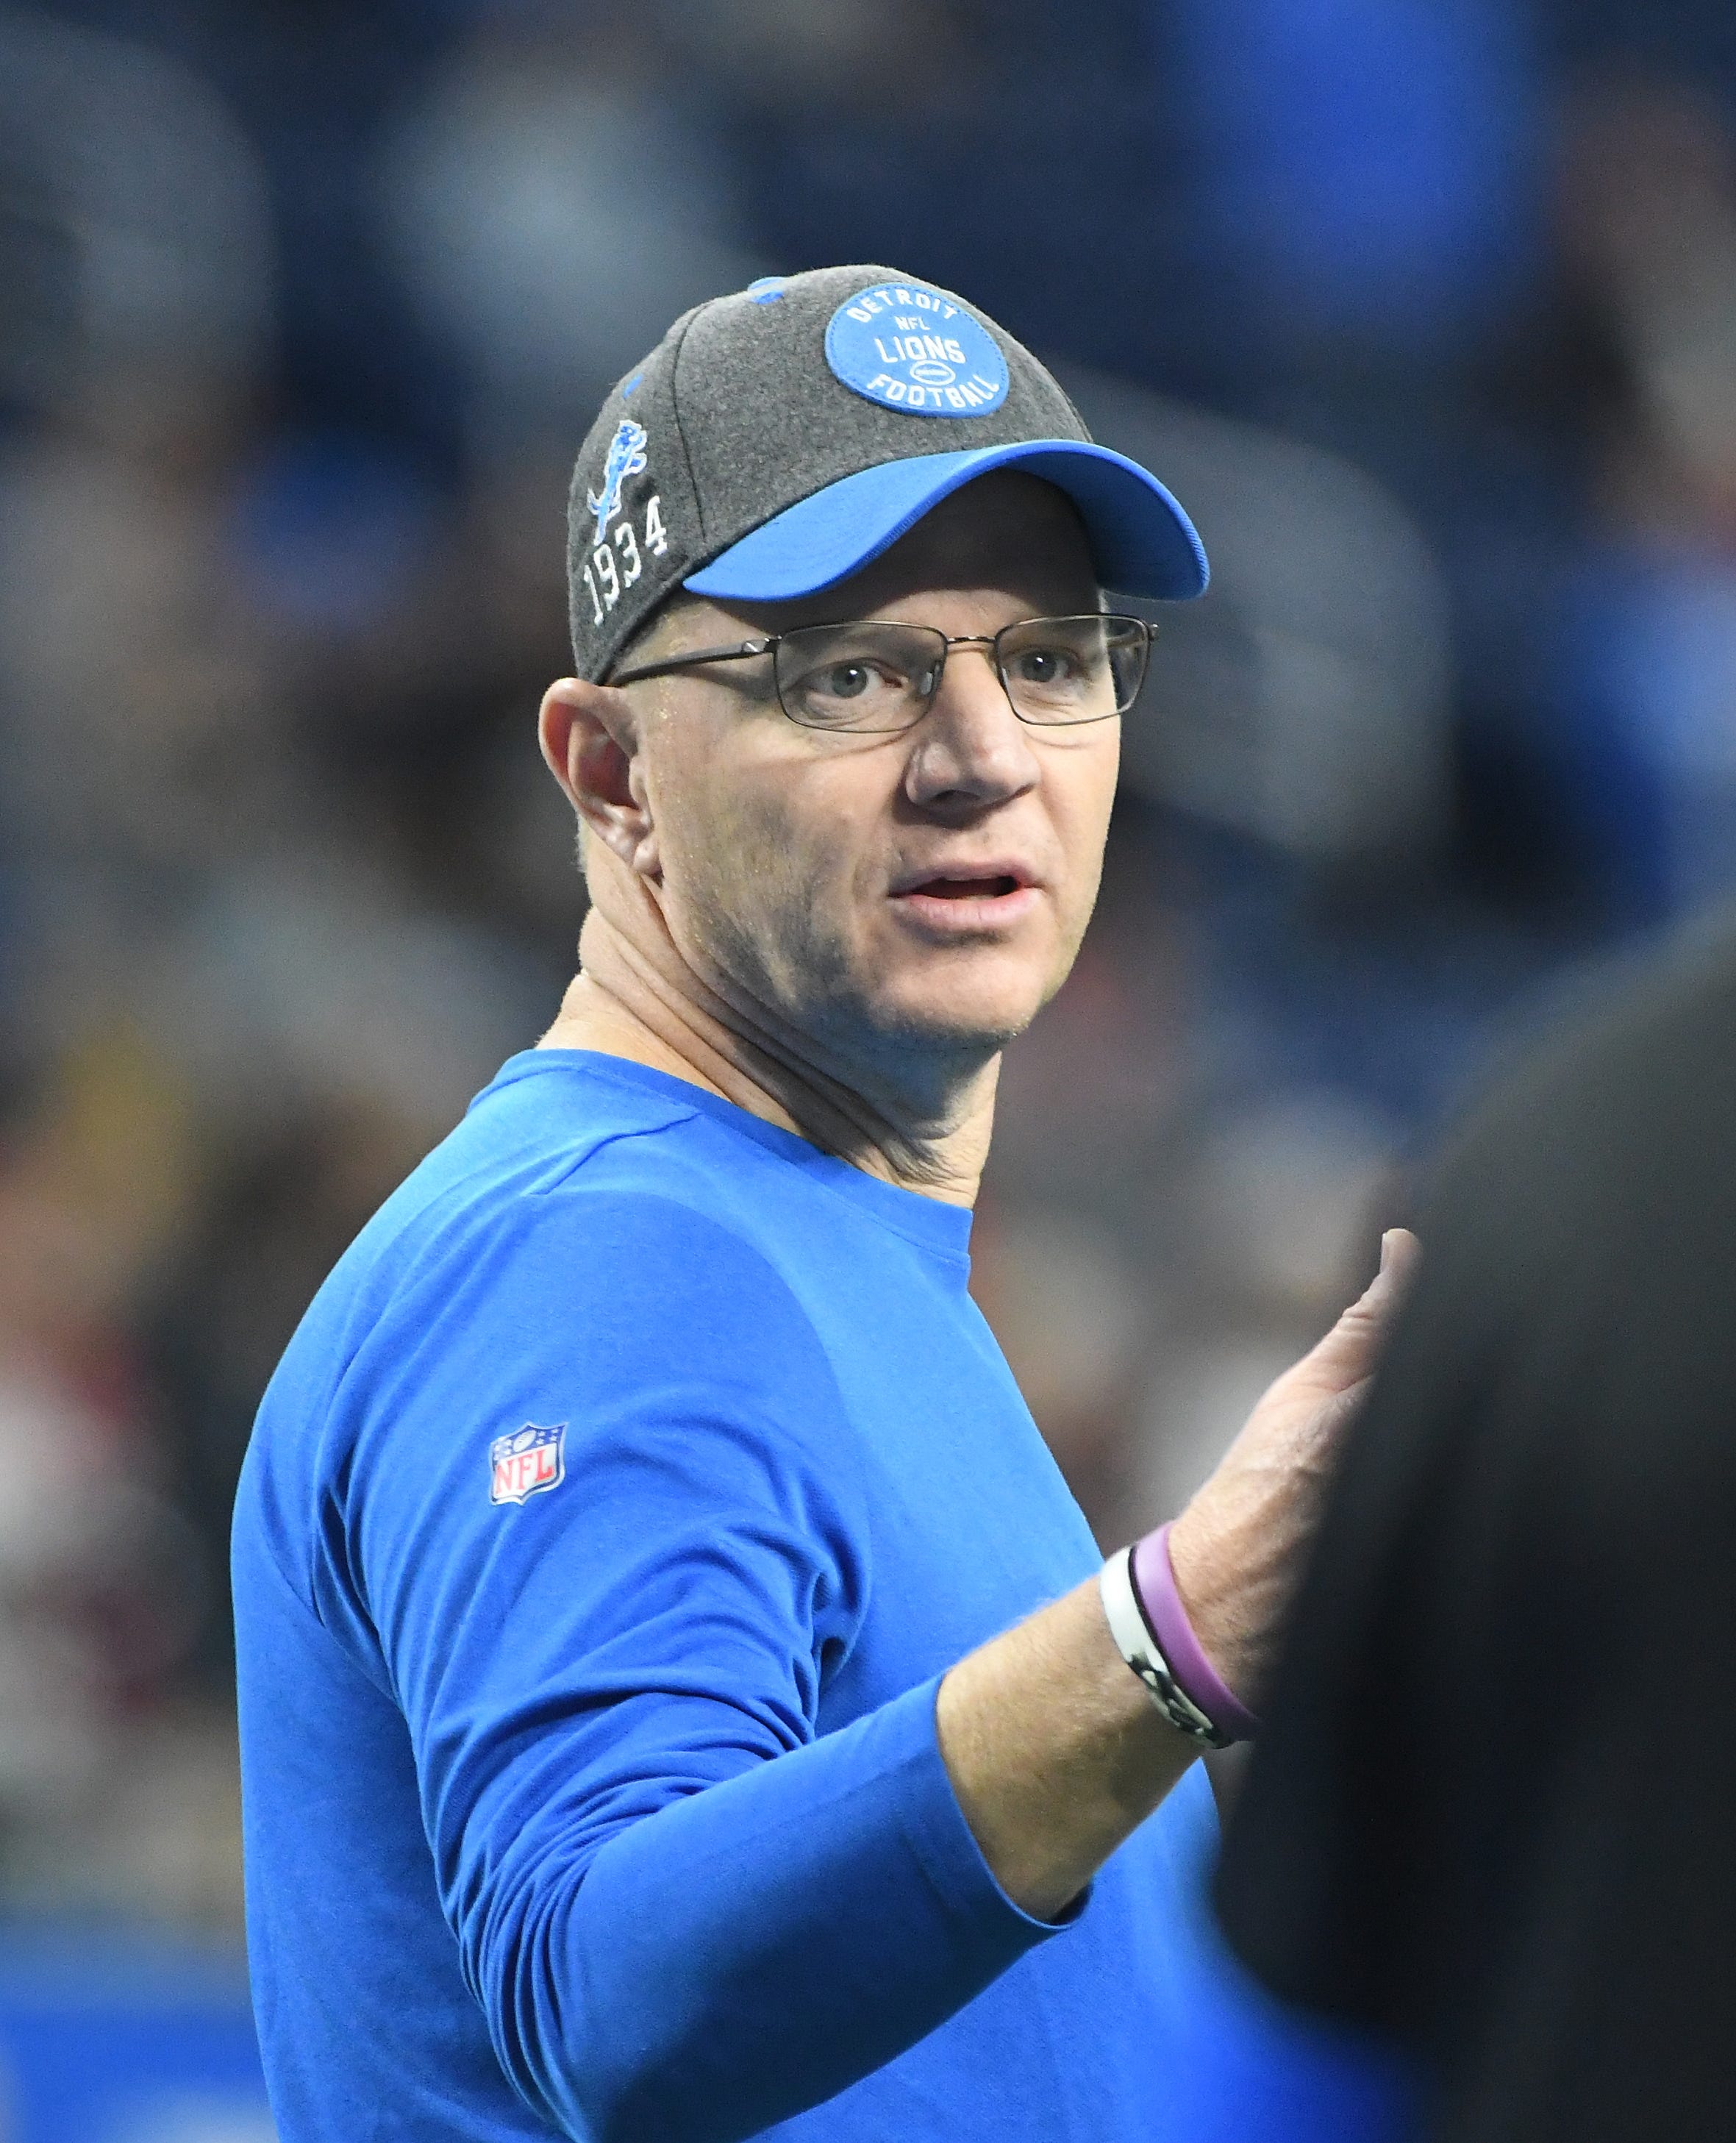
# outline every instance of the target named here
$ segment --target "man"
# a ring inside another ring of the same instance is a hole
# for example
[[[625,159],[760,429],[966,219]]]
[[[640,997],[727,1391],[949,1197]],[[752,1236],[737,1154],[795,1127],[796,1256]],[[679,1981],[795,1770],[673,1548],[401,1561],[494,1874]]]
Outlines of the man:
[[[1240,1728],[1314,1503],[1321,1459],[1367,1368],[1384,1296],[1377,1290],[1279,1387],[1176,1531],[1099,1571],[1097,1554],[966,1290],[970,1206],[988,1143],[999,1054],[1061,982],[1090,915],[1145,627],[1102,610],[1100,583],[1179,599],[1204,585],[1198,537],[1154,478],[1091,443],[1066,397],[1027,352],[949,293],[867,266],[776,280],[690,313],[609,398],[578,462],[570,557],[578,671],[544,700],[542,748],[577,812],[591,897],[578,977],[542,1049],[517,1057],[364,1233],[312,1308],[264,1403],[236,1517],[235,1564],[252,1957],[265,2053],[284,2143],[319,2137],[875,2138],[1161,2136],[1165,2034],[1179,1996],[1180,1885],[1214,1819],[1197,1753]]]
[[[1226,1843],[1219,1902],[1234,1944],[1268,1987],[1303,2007],[1264,2056],[1215,2067],[1202,2143],[1330,2134],[1341,2143],[1424,2135],[1439,2143],[1635,2143],[1736,2135],[1731,1986],[1736,1980],[1736,938],[1727,923],[1518,1066],[1455,1141],[1425,1211],[1427,1257],[1336,1482],[1255,1759]],[[1338,2027],[1311,2037],[1304,2017]]]

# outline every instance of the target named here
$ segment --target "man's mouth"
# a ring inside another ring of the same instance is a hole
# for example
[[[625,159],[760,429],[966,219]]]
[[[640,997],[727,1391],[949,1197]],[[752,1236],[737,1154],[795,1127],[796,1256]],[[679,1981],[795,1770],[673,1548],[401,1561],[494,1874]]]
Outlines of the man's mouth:
[[[893,898],[902,913],[929,936],[951,942],[962,933],[968,938],[999,933],[1021,926],[1042,898],[1028,874],[1016,864],[997,869],[991,864],[977,872],[940,872],[893,886]]]
[[[927,898],[952,900],[991,898],[1012,894],[1020,889],[1020,881],[1010,874],[983,877],[935,877],[906,889],[907,893]]]

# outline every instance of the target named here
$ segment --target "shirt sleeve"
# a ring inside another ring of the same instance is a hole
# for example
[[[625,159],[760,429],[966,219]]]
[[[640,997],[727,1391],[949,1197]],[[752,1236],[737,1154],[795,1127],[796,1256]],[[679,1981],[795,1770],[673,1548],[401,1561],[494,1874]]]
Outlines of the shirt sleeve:
[[[329,1611],[377,1633],[382,1669],[408,1722],[441,1898],[503,2068],[528,2105],[571,2136],[699,2142],[747,2136],[833,2095],[922,2037],[1049,1933],[1000,1891],[962,1817],[935,1741],[933,1678],[833,1733],[816,1732],[821,1687],[851,1651],[876,1579],[860,1458],[830,1364],[809,1320],[769,1264],[724,1228],[663,1200],[572,1192],[536,1200],[480,1252],[428,1256],[353,1364],[344,1402],[363,1427],[327,1532]],[[490,1443],[526,1426],[558,1429],[559,1480],[515,1503],[491,1502]]]

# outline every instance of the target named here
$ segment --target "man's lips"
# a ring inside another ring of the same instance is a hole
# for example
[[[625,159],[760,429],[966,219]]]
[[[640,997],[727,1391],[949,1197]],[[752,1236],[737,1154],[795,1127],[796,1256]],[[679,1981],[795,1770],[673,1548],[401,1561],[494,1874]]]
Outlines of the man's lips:
[[[929,898],[962,899],[1002,897],[1019,891],[1020,881],[1010,874],[986,877],[937,877],[927,879],[907,889],[907,893]]]
[[[1040,897],[1031,874],[1015,864],[996,863],[981,868],[961,869],[907,878],[892,886],[892,898],[906,914],[919,918],[930,928],[978,930],[1016,922],[1036,903]]]
[[[952,899],[988,899],[1007,897],[1036,885],[1036,874],[1012,859],[991,859],[979,864],[959,864],[928,872],[908,872],[893,881],[891,888],[893,897]]]

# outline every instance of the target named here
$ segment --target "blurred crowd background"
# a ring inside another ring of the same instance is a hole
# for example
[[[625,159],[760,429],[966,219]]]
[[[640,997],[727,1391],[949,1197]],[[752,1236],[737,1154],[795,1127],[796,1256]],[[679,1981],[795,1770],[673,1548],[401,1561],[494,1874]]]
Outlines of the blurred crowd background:
[[[1264,1385],[1340,1305],[1434,1130],[1498,1035],[1583,966],[1717,899],[1736,883],[1736,12],[1701,0],[74,0],[0,9],[0,1907],[15,1923],[100,1918],[234,1933],[240,1909],[224,1553],[229,1504],[254,1407],[281,1345],[329,1263],[383,1194],[556,1008],[582,911],[569,824],[532,734],[541,687],[566,669],[561,523],[570,458],[600,396],[686,305],[768,273],[840,260],[882,261],[963,291],[1056,365],[1100,438],[1154,466],[1194,513],[1216,567],[1209,597],[1166,618],[1145,699],[1127,725],[1125,782],[1099,921],[1064,997],[1014,1052],[977,1249],[977,1287],[1040,1419],[1106,1542],[1176,1506]]]

